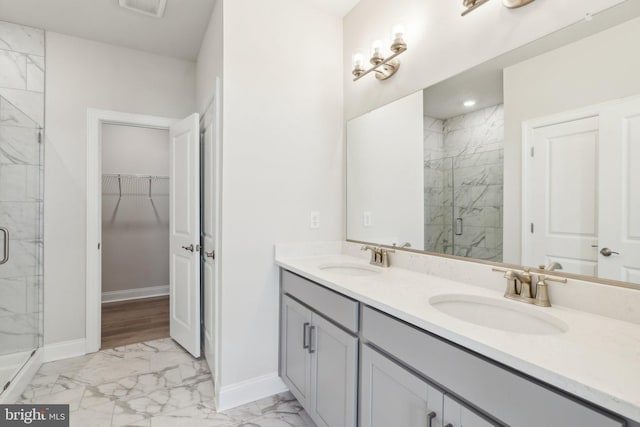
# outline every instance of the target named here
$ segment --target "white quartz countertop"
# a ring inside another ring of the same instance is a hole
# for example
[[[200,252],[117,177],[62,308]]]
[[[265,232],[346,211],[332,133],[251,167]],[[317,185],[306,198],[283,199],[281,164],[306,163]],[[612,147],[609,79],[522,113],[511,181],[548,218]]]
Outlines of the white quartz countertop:
[[[434,276],[394,267],[381,270],[380,274],[364,276],[351,276],[335,271],[320,269],[325,264],[347,264],[369,266],[364,260],[346,255],[325,255],[302,257],[276,257],[276,263],[282,267],[338,292],[499,362],[634,421],[640,422],[640,325],[558,306],[543,308],[507,300],[499,292]],[[528,335],[498,330],[469,323],[447,315],[430,305],[429,298],[444,294],[461,294],[491,297],[514,304],[514,309],[523,306],[528,310],[539,310],[555,317],[568,325],[566,333],[551,335]]]

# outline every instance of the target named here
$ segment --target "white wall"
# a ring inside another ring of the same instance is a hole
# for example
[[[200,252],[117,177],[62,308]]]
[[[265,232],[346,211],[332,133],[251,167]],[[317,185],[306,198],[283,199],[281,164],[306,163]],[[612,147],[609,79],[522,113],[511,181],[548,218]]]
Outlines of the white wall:
[[[505,113],[505,195],[504,234],[510,237],[504,241],[504,262],[519,264],[521,251],[521,190],[522,122],[629,96],[640,95],[640,56],[632,53],[637,49],[637,42],[640,38],[640,17],[579,41],[507,68],[504,73]],[[607,141],[600,141],[604,148]]]
[[[215,92],[216,77],[222,78],[223,68],[222,62],[223,48],[223,0],[216,0],[212,13],[208,27],[201,45],[196,68],[196,81],[197,89],[196,94],[198,110],[199,114],[204,114],[207,107]]]
[[[278,367],[278,270],[273,261],[275,243],[335,240],[343,238],[343,132],[342,63],[340,57],[342,46],[342,20],[295,0],[229,0],[224,3],[224,35],[222,229],[221,267],[222,271],[221,380],[219,385],[223,392],[238,383],[276,374]],[[320,212],[320,229],[309,229],[310,211]]]
[[[47,55],[46,100],[47,139],[45,149],[45,314],[45,344],[77,339],[85,337],[86,189],[86,121],[87,107],[162,116],[181,118],[195,111],[195,63],[169,58],[49,32],[46,42]]]
[[[344,83],[345,115],[348,119],[441,81],[471,67],[584,18],[586,12],[595,13],[624,0],[539,0],[524,8],[511,10],[504,8],[501,1],[489,2],[465,17],[460,16],[462,9],[461,1],[421,0],[361,0],[344,19],[343,79]],[[391,28],[395,23],[403,23],[407,29],[408,51],[400,55],[401,67],[397,74],[387,81],[379,82],[372,75],[352,83],[351,69],[353,53],[359,49],[368,52],[371,41],[384,38],[389,45]]]
[[[152,198],[147,197],[148,181],[141,179],[132,180],[124,178],[124,190],[128,192],[135,191],[135,195],[120,195],[114,193],[118,188],[114,179],[103,187],[102,206],[102,285],[103,299],[127,297],[122,292],[113,294],[113,292],[164,286],[163,293],[169,290],[169,188],[169,180],[152,180]],[[169,177],[169,134],[168,130],[108,124],[102,124],[102,174],[126,174],[160,176]]]
[[[347,232],[347,238],[354,240],[384,243],[388,245],[409,242],[413,248],[424,249],[424,205],[423,100],[421,91],[408,96],[348,122],[347,127],[347,137],[349,141],[347,148]],[[372,223],[368,226],[364,226],[364,212],[370,213]]]

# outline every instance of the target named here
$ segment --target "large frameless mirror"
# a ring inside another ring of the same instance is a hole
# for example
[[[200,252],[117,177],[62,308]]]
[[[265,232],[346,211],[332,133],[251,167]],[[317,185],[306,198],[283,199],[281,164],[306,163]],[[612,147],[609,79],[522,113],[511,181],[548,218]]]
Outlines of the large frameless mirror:
[[[640,5],[629,0],[586,20],[477,66],[461,74],[348,121],[347,126],[347,238],[352,241],[409,247],[414,250],[491,262],[551,269],[559,273],[594,277],[613,284],[640,285],[640,137],[640,56],[635,54],[640,36]]]

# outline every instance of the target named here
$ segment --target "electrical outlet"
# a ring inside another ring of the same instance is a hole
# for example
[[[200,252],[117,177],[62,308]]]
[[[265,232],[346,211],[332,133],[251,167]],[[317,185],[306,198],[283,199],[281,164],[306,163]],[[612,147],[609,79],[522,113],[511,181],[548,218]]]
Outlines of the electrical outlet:
[[[368,211],[365,211],[363,214],[363,226],[366,227],[370,227],[373,225],[372,216],[372,212]]]
[[[320,227],[320,213],[316,211],[312,211],[310,214],[310,228],[313,229],[319,229]]]

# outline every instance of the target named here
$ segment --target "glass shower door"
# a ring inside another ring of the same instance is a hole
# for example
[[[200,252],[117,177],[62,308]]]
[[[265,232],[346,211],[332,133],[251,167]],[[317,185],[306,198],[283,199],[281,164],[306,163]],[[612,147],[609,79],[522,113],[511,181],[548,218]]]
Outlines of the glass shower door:
[[[29,359],[42,342],[42,322],[43,300],[42,296],[43,250],[42,229],[43,207],[43,158],[42,129],[29,117],[4,98],[0,96],[0,394],[7,388],[9,383]]]

